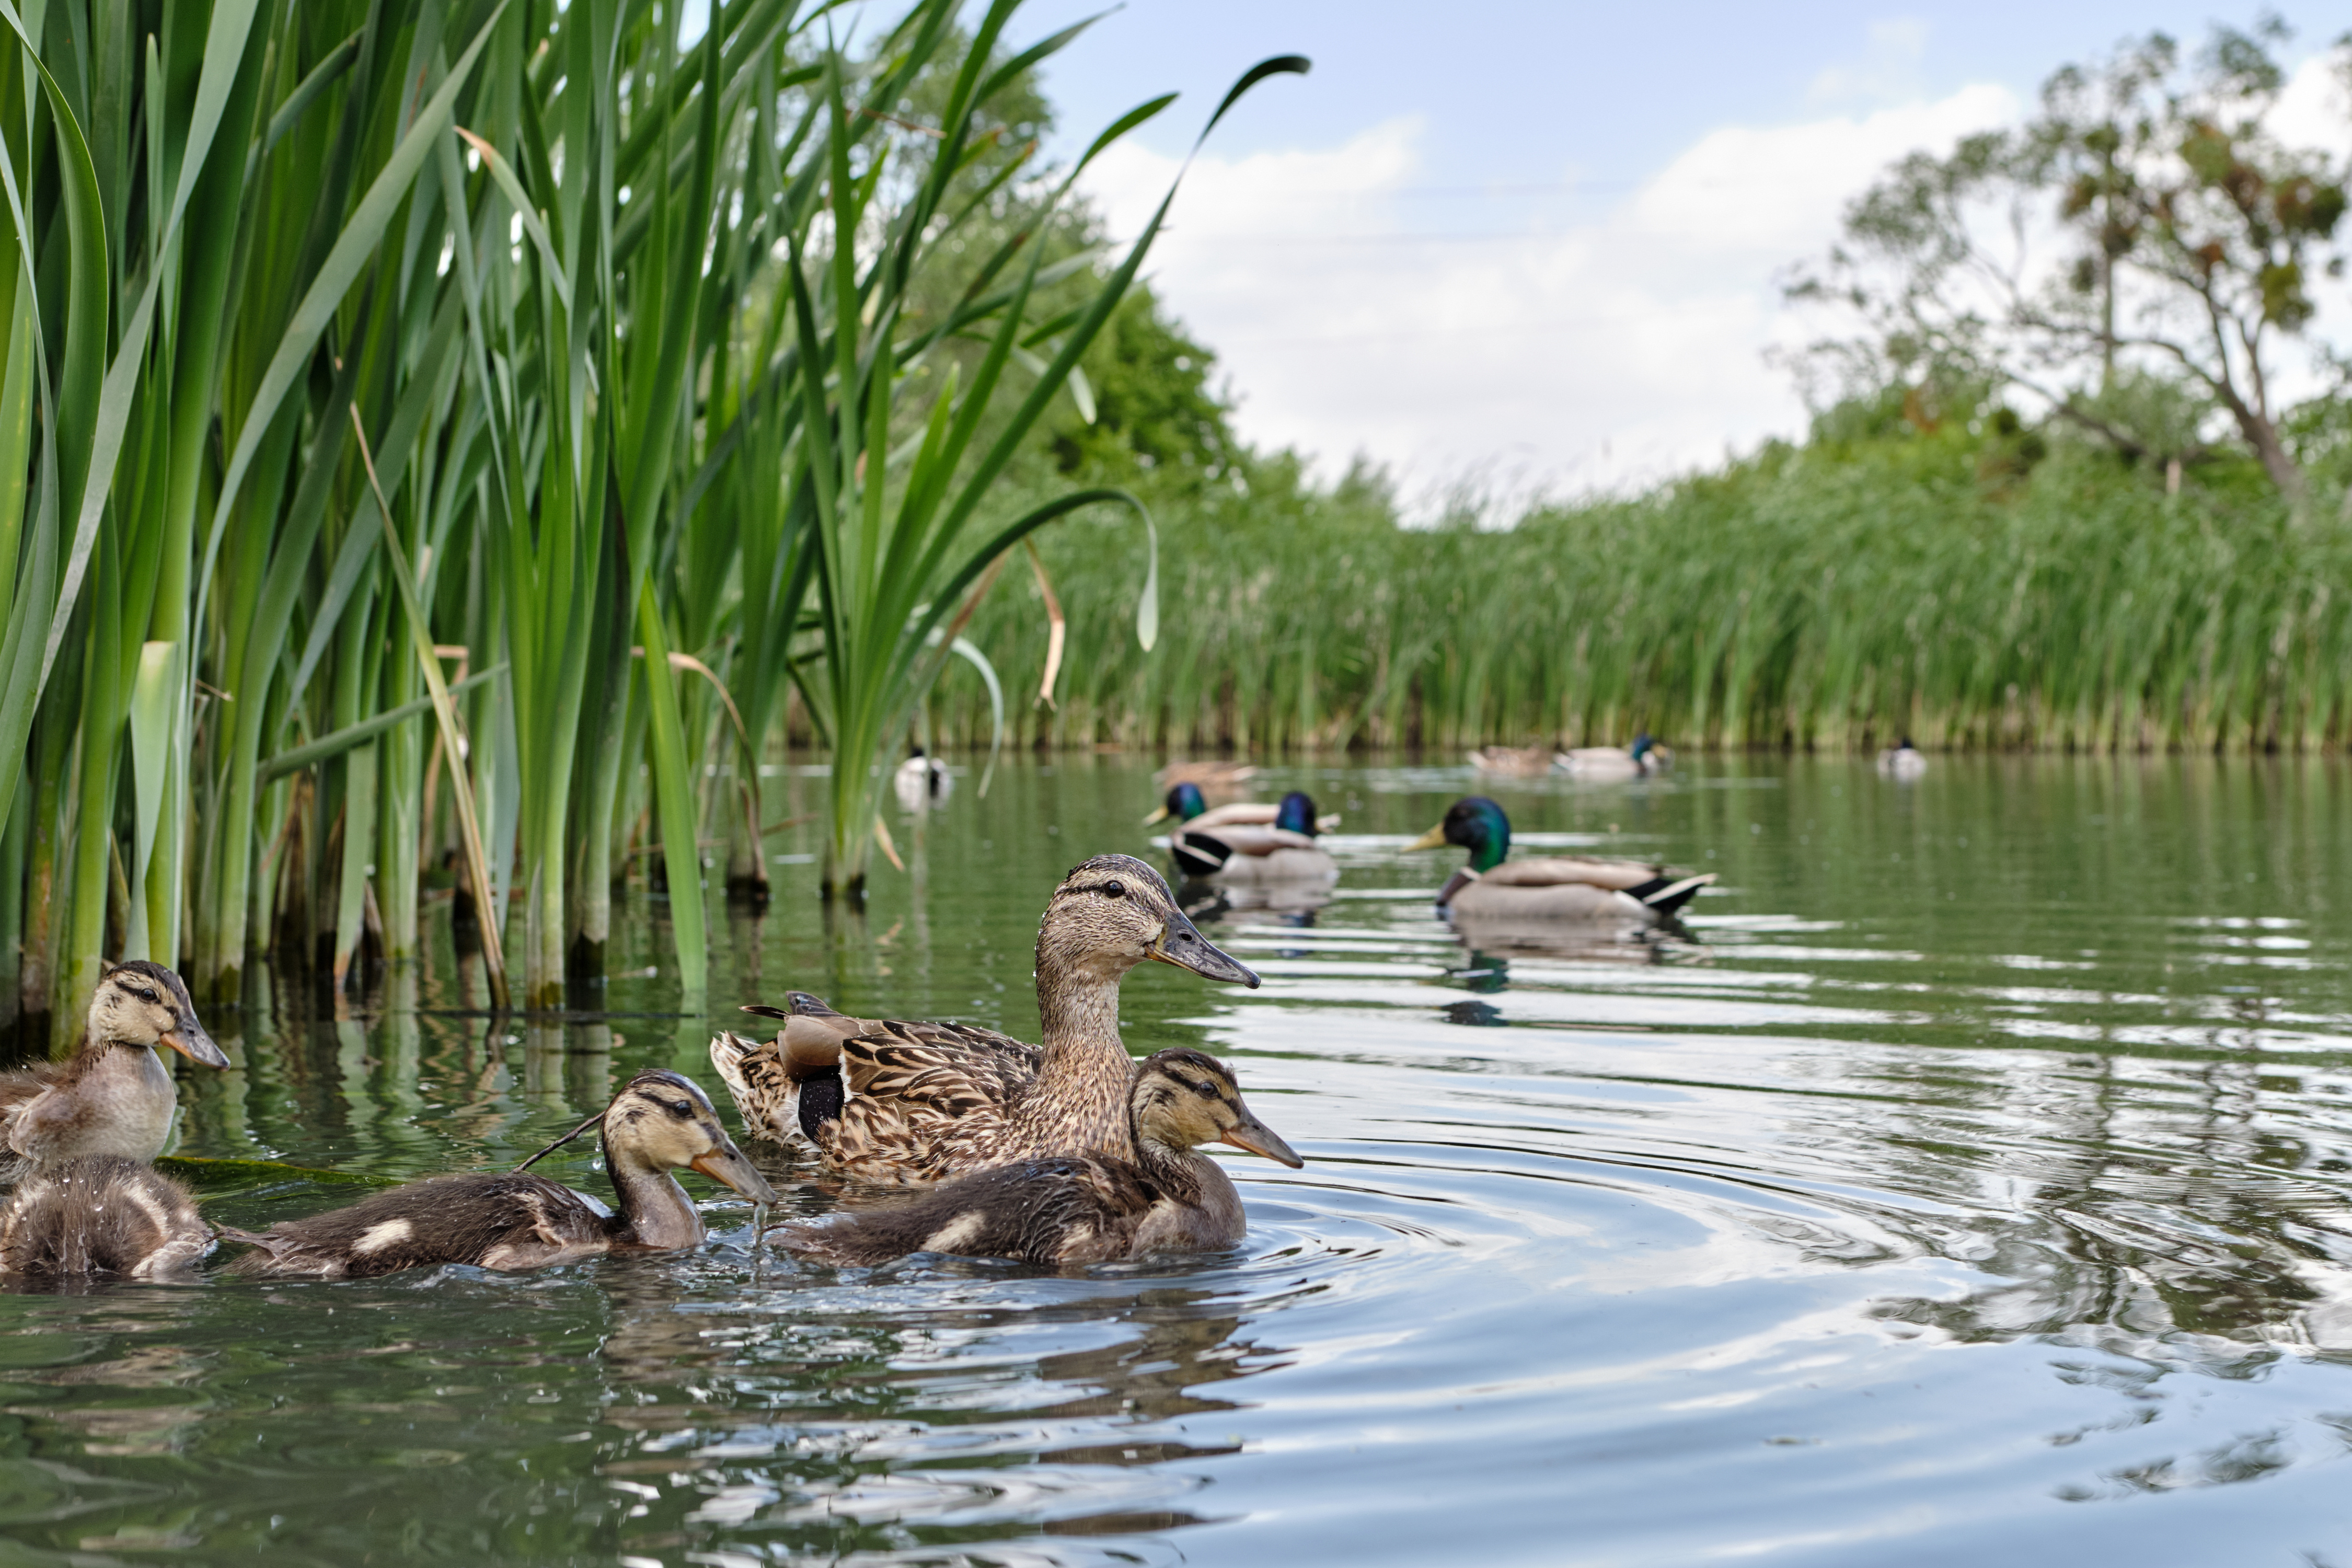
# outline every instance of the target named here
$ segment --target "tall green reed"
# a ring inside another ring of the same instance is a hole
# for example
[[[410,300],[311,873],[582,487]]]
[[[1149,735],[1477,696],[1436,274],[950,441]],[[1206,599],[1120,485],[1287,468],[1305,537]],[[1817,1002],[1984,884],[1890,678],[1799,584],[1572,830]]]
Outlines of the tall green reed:
[[[1112,634],[1132,595],[1083,522],[1039,543],[1072,622],[1057,703],[1019,716],[1019,740],[1034,743],[1223,748],[1465,747],[1493,741],[1622,742],[1641,727],[1686,745],[1864,749],[1910,732],[1922,745],[2094,751],[2323,749],[2352,742],[2352,607],[2343,592],[2352,544],[2341,529],[2297,526],[2271,499],[2225,481],[2189,484],[2177,496],[2097,455],[2064,449],[2021,479],[1990,444],[1957,437],[1892,442],[1863,451],[1783,449],[1633,498],[1538,509],[1509,529],[1400,528],[1385,498],[1357,487],[1328,493],[1278,484],[1159,500],[1169,630],[1157,658],[1139,658]],[[1025,586],[991,597],[967,630],[1013,688],[1036,689],[1049,641],[1041,604]],[[979,744],[989,720],[976,695],[942,688],[932,716],[949,742]]]
[[[992,106],[1072,33],[1006,60],[997,47],[1016,5],[1001,0],[966,37],[952,0],[923,0],[855,60],[833,42],[834,7],[795,0],[714,0],[702,35],[685,38],[679,5],[650,0],[62,0],[22,16],[0,2],[0,754],[25,760],[0,772],[0,950],[14,970],[2,1009],[62,1041],[109,957],[146,954],[185,964],[200,996],[237,1000],[262,954],[339,994],[362,952],[413,965],[435,883],[469,911],[482,999],[508,1002],[503,932],[519,901],[518,1001],[545,1008],[600,977],[614,884],[645,816],[665,868],[678,975],[690,1000],[705,986],[704,840],[719,823],[759,879],[757,765],[797,680],[870,761],[934,668],[929,637],[1023,529],[967,529],[1007,449],[1060,389],[1100,310],[1070,310],[1055,284],[1112,305],[1141,258],[1041,268],[1045,245],[1014,238],[975,282],[942,239],[973,213],[1003,232],[1042,233],[1068,192],[1002,155]],[[979,374],[919,410],[909,390],[977,338]],[[907,121],[904,91],[926,72],[958,83],[940,124]],[[946,268],[966,285],[954,310],[918,321]],[[845,830],[836,860],[855,881],[865,841]]]

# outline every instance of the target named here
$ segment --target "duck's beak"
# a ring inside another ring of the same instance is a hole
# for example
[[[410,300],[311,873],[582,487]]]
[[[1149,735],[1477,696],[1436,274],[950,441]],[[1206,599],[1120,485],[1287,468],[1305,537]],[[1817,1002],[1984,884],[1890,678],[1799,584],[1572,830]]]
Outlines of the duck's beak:
[[[1205,978],[1257,988],[1259,976],[1204,939],[1186,916],[1172,908],[1168,912],[1161,935],[1147,949],[1149,958],[1189,970]]]
[[[1143,819],[1144,826],[1155,825],[1170,817],[1172,814],[1164,804]]]
[[[730,1188],[757,1204],[773,1204],[779,1197],[771,1184],[730,1141],[723,1141],[721,1148],[705,1153],[691,1162],[691,1169]]]
[[[1405,847],[1408,851],[1419,851],[1444,847],[1446,843],[1443,822],[1433,827]]]
[[[1241,1121],[1223,1133],[1221,1141],[1228,1144],[1273,1160],[1293,1168],[1303,1167],[1304,1162],[1282,1138],[1244,1108]]]
[[[188,1017],[178,1022],[173,1028],[163,1032],[158,1037],[158,1043],[178,1052],[195,1063],[216,1068],[226,1068],[231,1061],[197,1020]]]

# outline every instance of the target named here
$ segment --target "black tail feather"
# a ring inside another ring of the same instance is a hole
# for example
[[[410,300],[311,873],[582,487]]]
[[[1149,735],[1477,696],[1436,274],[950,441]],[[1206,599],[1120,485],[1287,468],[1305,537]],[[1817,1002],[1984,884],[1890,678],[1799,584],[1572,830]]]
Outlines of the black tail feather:
[[[1664,916],[1673,917],[1697,894],[1701,889],[1716,880],[1716,873],[1707,873],[1680,878],[1662,875],[1625,890],[1630,896]]]

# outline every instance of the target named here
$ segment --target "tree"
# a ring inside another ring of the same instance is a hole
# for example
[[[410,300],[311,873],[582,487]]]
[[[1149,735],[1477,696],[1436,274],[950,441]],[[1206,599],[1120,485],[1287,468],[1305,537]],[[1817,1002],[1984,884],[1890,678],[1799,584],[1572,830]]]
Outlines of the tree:
[[[2345,164],[2329,152],[2285,145],[2269,125],[2287,79],[2271,52],[2287,35],[2274,20],[2250,33],[2222,27],[2191,61],[2162,33],[2127,43],[2100,68],[2065,67],[2044,85],[2039,115],[2023,128],[1968,137],[1948,157],[1907,156],[1847,211],[1843,241],[1790,286],[1790,298],[1836,303],[1862,315],[1864,333],[1811,345],[1807,357],[1843,381],[1955,379],[2015,384],[2131,458],[2194,458],[2198,450],[2134,417],[2148,374],[2186,384],[2220,412],[2291,504],[2305,500],[2306,479],[2281,433],[2275,386],[2282,360],[2315,312],[2314,279],[2342,275],[2346,258],[2336,236],[2347,205]]]

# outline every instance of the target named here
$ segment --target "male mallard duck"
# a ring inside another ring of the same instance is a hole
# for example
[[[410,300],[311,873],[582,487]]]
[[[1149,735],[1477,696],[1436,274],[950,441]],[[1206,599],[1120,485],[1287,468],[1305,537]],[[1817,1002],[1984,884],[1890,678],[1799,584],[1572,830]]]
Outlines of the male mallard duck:
[[[1659,865],[1625,859],[1583,857],[1553,857],[1507,861],[1511,828],[1504,810],[1489,797],[1467,796],[1454,802],[1441,823],[1406,847],[1418,850],[1461,845],[1472,853],[1468,868],[1456,871],[1437,895],[1438,905],[1469,916],[1490,914],[1559,920],[1634,919],[1650,924],[1670,918],[1717,877],[1712,873],[1689,875]]]
[[[1232,816],[1242,808],[1230,805],[1188,818],[1171,834],[1171,847],[1175,863],[1187,877],[1237,886],[1336,882],[1339,869],[1332,857],[1314,842],[1319,828],[1312,799],[1303,792],[1288,792],[1275,808],[1272,822],[1254,822]]]
[[[1177,784],[1189,783],[1212,795],[1230,795],[1238,792],[1258,771],[1255,765],[1228,761],[1172,761],[1154,774],[1155,788],[1164,791]]]
[[[927,805],[944,802],[952,792],[953,779],[946,764],[938,759],[928,756],[919,745],[896,771],[893,781],[895,794],[902,809],[910,812],[919,811]]]
[[[1035,970],[1044,1044],[1034,1045],[966,1024],[846,1018],[805,993],[792,993],[788,1010],[755,1005],[744,1010],[784,1019],[783,1030],[768,1043],[723,1031],[710,1042],[711,1061],[731,1091],[749,1133],[778,1142],[803,1139],[834,1168],[866,1180],[921,1184],[1039,1155],[1089,1152],[1132,1157],[1125,1102],[1131,1065],[1118,1031],[1120,979],[1146,959],[1167,963],[1214,980],[1257,986],[1257,976],[1206,941],[1181,912],[1158,872],[1129,856],[1097,856],[1075,868],[1055,891],[1040,925]]]
[[[1906,734],[1899,741],[1896,746],[1882,751],[1876,761],[1877,771],[1883,775],[1900,780],[1917,779],[1927,770],[1927,759],[1914,745],[1910,738]]]
[[[145,1280],[183,1273],[212,1246],[213,1236],[186,1189],[142,1161],[101,1153],[34,1166],[0,1211],[0,1276],[52,1278],[104,1273]]]
[[[777,1194],[723,1131],[709,1099],[689,1078],[665,1068],[638,1073],[585,1128],[601,1120],[603,1153],[618,1197],[618,1214],[554,1182],[521,1172],[463,1173],[427,1179],[373,1194],[357,1205],[299,1220],[281,1222],[259,1234],[225,1229],[224,1235],[257,1247],[231,1266],[242,1274],[368,1278],[428,1265],[464,1264],[507,1270],[535,1268],[618,1249],[676,1249],[697,1246],[706,1235],[700,1215],[670,1171],[688,1167],[763,1205]]]
[[[1224,1171],[1196,1146],[1219,1141],[1297,1168],[1305,1162],[1245,1107],[1229,1066],[1200,1051],[1179,1048],[1160,1051],[1137,1066],[1128,1100],[1134,1161],[1083,1153],[1029,1160],[963,1176],[905,1205],[782,1227],[779,1244],[823,1262],[869,1267],[918,1250],[1010,1258],[1048,1266],[1134,1258],[1157,1250],[1205,1250],[1233,1246],[1247,1228],[1239,1195]]]
[[[105,972],[92,997],[84,1046],[72,1058],[0,1074],[0,1141],[18,1160],[49,1163],[82,1155],[112,1154],[144,1162],[162,1154],[169,1138],[177,1099],[173,1074],[155,1053],[162,1045],[207,1067],[226,1068],[229,1060],[202,1026],[185,986],[173,971],[148,960],[131,960]]]
[[[1630,747],[1580,747],[1559,754],[1556,764],[1572,776],[1597,781],[1652,776],[1660,771],[1664,758],[1647,731],[1638,734]]]
[[[1558,758],[1553,748],[1544,743],[1522,748],[1491,746],[1476,749],[1466,753],[1468,763],[1476,771],[1503,776],[1532,776],[1547,774],[1553,771]]]

